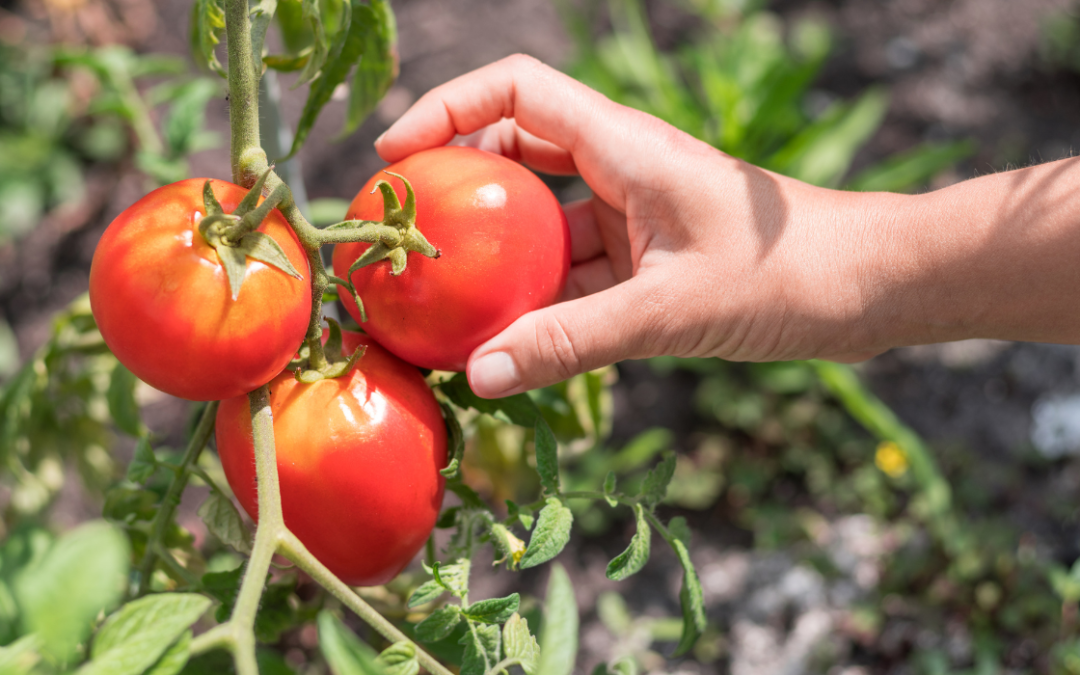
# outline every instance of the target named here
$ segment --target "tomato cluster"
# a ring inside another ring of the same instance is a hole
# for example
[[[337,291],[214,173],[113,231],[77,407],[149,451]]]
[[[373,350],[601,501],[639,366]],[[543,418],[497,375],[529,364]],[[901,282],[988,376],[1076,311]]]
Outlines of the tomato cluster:
[[[569,269],[569,235],[566,219],[555,197],[534,174],[513,161],[474,149],[450,147],[419,152],[387,170],[408,179],[416,193],[415,226],[441,254],[433,258],[404,253],[349,271],[371,244],[340,244],[333,255],[336,276],[347,279],[368,310],[365,318],[348,292],[341,301],[368,334],[345,333],[346,352],[365,346],[367,352],[340,376],[306,382],[286,369],[307,335],[313,306],[307,253],[279,210],[271,210],[256,230],[274,241],[296,274],[249,257],[242,267],[224,265],[220,255],[245,257],[218,247],[235,243],[219,237],[211,247],[200,228],[214,199],[229,214],[247,194],[239,185],[196,178],[157,189],[127,209],[108,227],[95,253],[90,278],[90,301],[102,336],[120,361],[145,382],[167,393],[193,400],[223,400],[217,415],[217,446],[229,483],[251,518],[258,516],[248,392],[269,382],[285,525],[340,579],[355,585],[383,584],[401,571],[426,541],[441,507],[448,446],[441,408],[417,367],[462,371],[470,353],[523,314],[558,300]],[[374,187],[391,176],[379,173],[366,184],[349,207],[349,220],[378,221],[383,217],[383,198]],[[393,177],[390,182],[400,199],[407,201],[405,182]]]

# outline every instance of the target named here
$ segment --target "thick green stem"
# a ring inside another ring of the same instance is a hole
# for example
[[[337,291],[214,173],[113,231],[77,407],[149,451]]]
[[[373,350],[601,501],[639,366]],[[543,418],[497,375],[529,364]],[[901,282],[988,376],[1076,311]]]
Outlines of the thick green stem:
[[[195,463],[209,440],[214,428],[218,402],[209,402],[205,408],[182,459],[168,488],[152,524],[150,537],[139,568],[140,575],[137,595],[141,596],[147,592],[153,571],[157,548],[162,542],[167,529],[172,520],[190,476],[189,468]]]
[[[328,570],[324,565],[311,555],[295,535],[286,531],[283,536],[279,552],[294,563],[390,642],[412,642],[409,638]],[[420,665],[434,675],[453,675],[450,671],[430,655],[418,647],[416,651],[417,659]]]
[[[227,34],[231,162],[234,182],[246,186],[252,185],[260,173],[249,174],[245,172],[244,159],[246,153],[260,147],[258,104],[258,83],[259,77],[251,57],[252,47],[248,0],[226,0],[226,28]]]

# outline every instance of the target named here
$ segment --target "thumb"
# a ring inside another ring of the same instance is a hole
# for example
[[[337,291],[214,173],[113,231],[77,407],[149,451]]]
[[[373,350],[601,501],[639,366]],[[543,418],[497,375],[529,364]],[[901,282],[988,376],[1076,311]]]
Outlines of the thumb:
[[[659,305],[649,300],[640,276],[601,292],[558,304],[523,315],[501,333],[472,352],[467,367],[467,375],[473,391],[483,398],[503,397],[560,382],[575,375],[629,358],[642,358],[660,353],[659,345],[649,338],[658,336]]]

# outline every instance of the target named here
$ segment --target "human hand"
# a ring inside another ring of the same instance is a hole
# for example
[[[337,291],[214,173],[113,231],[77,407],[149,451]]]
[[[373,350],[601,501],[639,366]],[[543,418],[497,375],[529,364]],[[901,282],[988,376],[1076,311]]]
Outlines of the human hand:
[[[392,163],[422,149],[448,144],[458,135],[477,134],[471,144],[501,153],[544,173],[579,173],[593,191],[593,198],[565,206],[571,230],[573,264],[562,303],[527,314],[473,352],[467,370],[472,389],[484,397],[504,396],[560,381],[576,374],[624,359],[659,355],[716,356],[732,360],[776,360],[816,357],[850,360],[865,358],[891,345],[877,330],[880,317],[871,316],[868,307],[881,305],[882,289],[861,271],[888,246],[888,213],[900,195],[867,196],[820,189],[754,167],[727,155],[649,115],[625,107],[528,57],[514,56],[470,73],[428,92],[375,143],[380,156]]]

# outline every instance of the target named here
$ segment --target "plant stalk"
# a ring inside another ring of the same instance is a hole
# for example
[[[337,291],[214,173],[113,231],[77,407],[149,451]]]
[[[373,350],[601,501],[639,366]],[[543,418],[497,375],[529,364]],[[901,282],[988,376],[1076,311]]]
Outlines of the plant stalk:
[[[228,62],[230,137],[230,153],[234,183],[247,187],[253,185],[260,173],[247,174],[243,159],[246,153],[256,150],[261,153],[260,141],[258,97],[259,75],[256,71],[251,55],[252,50],[251,27],[248,0],[226,0],[225,6]]]
[[[195,463],[208,442],[214,428],[217,409],[219,405],[217,401],[208,403],[198,423],[180,464],[177,468],[152,524],[151,533],[139,570],[140,574],[137,596],[141,596],[147,593],[154,566],[156,550],[163,540],[167,528],[172,520],[190,476],[189,468]]]

